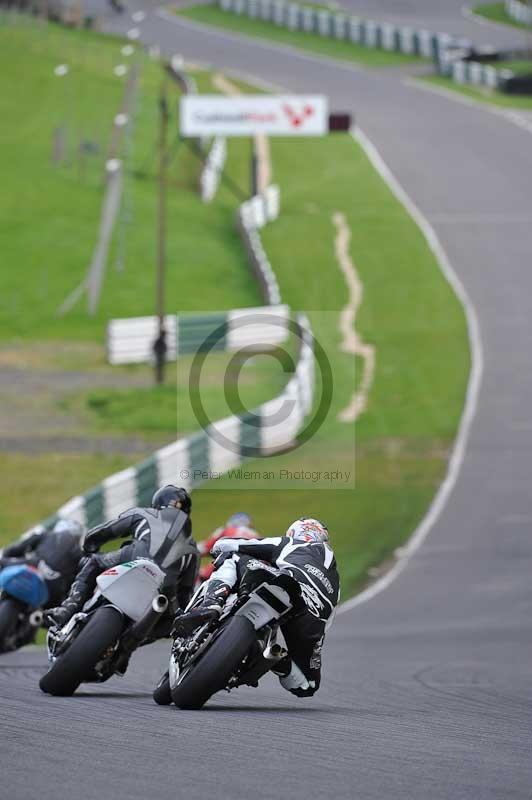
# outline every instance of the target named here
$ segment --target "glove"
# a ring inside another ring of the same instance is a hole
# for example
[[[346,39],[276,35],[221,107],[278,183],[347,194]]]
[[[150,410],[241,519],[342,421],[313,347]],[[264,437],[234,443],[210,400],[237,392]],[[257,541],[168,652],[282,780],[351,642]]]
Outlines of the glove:
[[[213,546],[210,551],[212,556],[216,557],[223,553],[233,553],[237,552],[239,548],[239,544],[236,540],[232,539],[222,538],[217,541]]]
[[[92,555],[98,551],[102,543],[99,538],[98,533],[91,534],[89,531],[86,536],[82,548],[85,554]]]

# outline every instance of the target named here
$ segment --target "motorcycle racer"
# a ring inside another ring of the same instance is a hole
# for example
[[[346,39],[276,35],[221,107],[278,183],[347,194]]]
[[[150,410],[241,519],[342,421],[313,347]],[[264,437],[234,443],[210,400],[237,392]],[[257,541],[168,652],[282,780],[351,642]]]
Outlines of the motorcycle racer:
[[[27,564],[37,568],[48,589],[49,596],[48,605],[54,606],[61,602],[67,593],[78,570],[82,552],[80,543],[85,529],[76,521],[59,518],[51,530],[40,526],[30,531],[2,550],[0,556],[0,568],[18,564]]]
[[[275,537],[258,540],[218,539],[211,551],[217,558],[213,575],[206,584],[202,604],[189,612],[175,618],[173,632],[178,636],[187,636],[201,624],[219,617],[225,601],[234,587],[243,577],[246,571],[261,569],[261,562],[266,562],[276,568],[280,575],[289,575],[299,585],[301,601],[295,613],[281,628],[288,650],[288,656],[277,664],[274,669],[284,689],[299,697],[312,696],[319,688],[321,677],[321,653],[326,632],[332,623],[340,592],[339,579],[334,553],[329,543],[329,534],[325,525],[314,518],[302,518],[292,523],[283,537]]]
[[[186,490],[172,485],[166,485],[154,493],[151,508],[133,508],[124,512],[117,518],[96,527],[87,533],[83,546],[84,551],[90,556],[76,577],[68,596],[61,605],[45,613],[45,624],[49,627],[62,627],[81,609],[93,592],[98,575],[106,570],[139,558],[150,558],[167,574],[162,589],[169,601],[168,609],[150,636],[151,641],[168,635],[173,617],[178,607],[184,607],[190,598],[194,587],[199,563],[199,553],[195,542],[192,537],[190,514],[192,503]],[[134,540],[126,543],[118,550],[102,554],[96,553],[105,542],[129,536]],[[183,512],[188,516],[183,526]],[[187,546],[183,552],[183,536]]]
[[[251,517],[245,512],[237,512],[228,519],[225,525],[218,528],[210,535],[208,539],[198,543],[198,547],[201,557],[205,556],[209,554],[217,541],[221,538],[251,539],[255,539],[259,538],[257,532],[254,527]],[[201,565],[199,571],[199,578],[201,582],[209,579],[214,569],[212,561],[208,563]]]

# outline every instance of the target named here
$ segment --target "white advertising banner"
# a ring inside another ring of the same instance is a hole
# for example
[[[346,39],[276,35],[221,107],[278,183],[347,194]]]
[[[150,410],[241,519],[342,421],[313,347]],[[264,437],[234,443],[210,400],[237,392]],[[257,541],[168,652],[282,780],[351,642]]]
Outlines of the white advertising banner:
[[[328,103],[324,96],[265,95],[224,96],[217,95],[187,95],[182,97],[180,103],[180,131],[184,137],[214,136],[250,136],[261,133],[271,136],[320,136],[328,133]]]

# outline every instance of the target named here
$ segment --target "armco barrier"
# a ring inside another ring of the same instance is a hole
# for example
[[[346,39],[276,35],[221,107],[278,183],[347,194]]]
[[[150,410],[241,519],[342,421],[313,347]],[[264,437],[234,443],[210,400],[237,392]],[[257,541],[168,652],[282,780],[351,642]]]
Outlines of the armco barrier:
[[[443,52],[450,47],[470,47],[470,40],[456,39],[445,33],[434,33],[423,29],[417,30],[407,26],[401,26],[364,19],[341,12],[309,7],[284,0],[218,0],[219,7],[224,11],[263,20],[288,29],[346,41],[369,48],[373,48],[430,58],[438,62]]]
[[[165,322],[168,360],[174,360],[181,355],[195,353],[212,336],[216,336],[215,350],[233,351],[245,346],[260,349],[277,346],[288,338],[289,308],[284,305],[266,307],[237,309],[226,312],[198,314],[166,315]],[[159,327],[158,318],[154,316],[133,318],[115,319],[108,322],[106,344],[108,362],[113,365],[147,363],[153,360],[153,344],[158,334]],[[277,325],[268,324],[274,314]],[[248,324],[251,316],[257,321],[252,325]]]
[[[505,9],[508,16],[517,22],[528,25],[532,25],[532,7],[531,5],[520,0],[505,0]]]
[[[457,38],[445,33],[438,33],[364,19],[340,12],[314,8],[283,0],[218,0],[219,7],[227,12],[263,20],[285,28],[350,42],[369,48],[396,52],[408,55],[422,56],[433,59],[437,73],[458,82],[504,90],[508,81],[515,77],[512,71],[475,61],[472,44],[468,39]],[[509,0],[507,6],[513,3],[522,6],[519,0]],[[518,13],[524,14],[521,8]]]
[[[313,403],[314,377],[313,339],[309,321],[305,314],[299,314],[296,319],[300,332],[300,349],[295,373],[279,396],[243,416],[232,416],[211,424],[207,429],[175,442],[157,451],[149,458],[137,465],[112,475],[83,495],[73,497],[52,516],[41,524],[50,528],[59,517],[73,518],[89,528],[115,516],[128,507],[149,505],[153,493],[158,486],[167,483],[177,483],[191,490],[207,480],[214,473],[224,473],[242,464],[245,459],[284,450],[295,440]],[[270,424],[275,412],[284,405],[288,406],[289,400],[290,414],[274,425]],[[235,446],[225,446],[218,433],[233,442]]]
[[[275,306],[281,303],[280,289],[274,272],[262,244],[259,231],[268,222],[277,218],[280,210],[280,194],[278,186],[270,185],[263,194],[255,196],[241,205],[237,213],[236,225],[245,247],[252,272],[259,284],[263,300],[268,305]]]

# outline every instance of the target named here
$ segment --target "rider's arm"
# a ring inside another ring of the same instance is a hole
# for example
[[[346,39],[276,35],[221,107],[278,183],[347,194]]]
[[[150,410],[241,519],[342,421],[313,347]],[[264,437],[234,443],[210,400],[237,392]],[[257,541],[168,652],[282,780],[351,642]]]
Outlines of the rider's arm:
[[[260,539],[246,539],[236,540],[236,544],[238,545],[237,552],[242,554],[247,555],[273,563],[276,559],[283,545],[283,537],[272,537]]]
[[[133,534],[136,526],[143,518],[135,513],[128,515],[121,515],[119,518],[108,521],[91,529],[86,535],[83,545],[84,552],[95,552],[105,543],[112,540],[129,536]]]
[[[35,533],[26,534],[12,544],[3,549],[1,554],[3,558],[21,558],[31,551],[35,549],[42,540],[43,532],[33,532]]]

